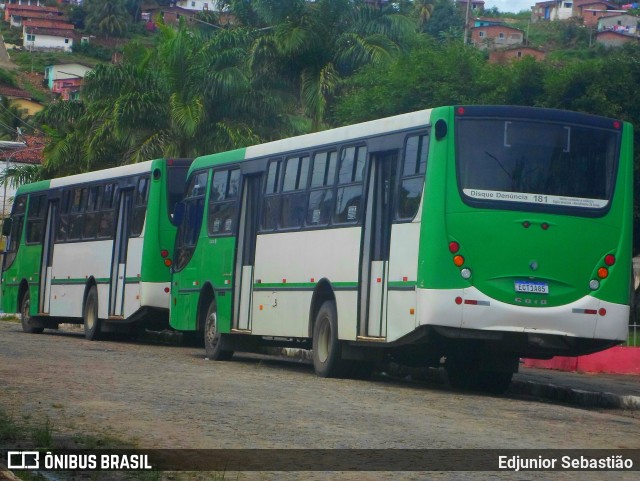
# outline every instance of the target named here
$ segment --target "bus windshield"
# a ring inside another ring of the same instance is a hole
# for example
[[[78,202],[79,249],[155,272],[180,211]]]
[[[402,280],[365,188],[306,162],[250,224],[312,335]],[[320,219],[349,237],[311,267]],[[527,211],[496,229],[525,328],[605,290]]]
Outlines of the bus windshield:
[[[457,164],[459,185],[465,201],[494,203],[495,207],[508,208],[514,203],[535,204],[552,211],[571,209],[603,210],[608,206],[613,192],[620,133],[614,130],[575,124],[516,119],[458,118],[456,125]]]

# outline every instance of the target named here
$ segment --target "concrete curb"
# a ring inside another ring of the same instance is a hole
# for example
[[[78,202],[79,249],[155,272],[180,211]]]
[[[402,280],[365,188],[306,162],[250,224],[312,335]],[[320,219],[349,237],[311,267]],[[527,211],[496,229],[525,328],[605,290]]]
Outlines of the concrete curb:
[[[516,394],[529,395],[584,407],[592,407],[634,410],[640,410],[640,396],[620,395],[608,392],[589,391],[556,385],[550,383],[546,384],[532,381],[526,381],[514,380],[511,385],[509,392]]]
[[[507,393],[511,394],[532,396],[578,406],[587,407],[613,409],[640,410],[640,396],[622,395],[606,392],[590,391],[548,383],[514,379]],[[401,368],[393,373],[392,377],[404,378],[409,375],[411,379],[425,381],[443,385],[448,384],[444,370]],[[274,348],[265,350],[271,355],[304,361],[311,361],[311,351],[291,348]]]

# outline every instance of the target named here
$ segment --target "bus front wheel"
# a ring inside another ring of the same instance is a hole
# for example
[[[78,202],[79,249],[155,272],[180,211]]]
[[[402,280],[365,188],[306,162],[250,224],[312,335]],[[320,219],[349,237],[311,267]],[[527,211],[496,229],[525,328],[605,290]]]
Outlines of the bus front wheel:
[[[325,301],[321,306],[316,316],[313,332],[312,349],[312,355],[314,367],[316,374],[321,377],[339,377],[344,374],[343,363],[341,356],[341,347],[338,339],[337,320],[337,309],[334,301]]]
[[[21,323],[23,332],[33,334],[39,334],[43,332],[45,328],[38,327],[34,327],[32,324],[33,319],[30,314],[30,295],[28,289],[22,297],[20,304]]]
[[[216,361],[223,361],[230,360],[233,355],[233,350],[223,349],[224,345],[224,335],[217,330],[217,310],[215,301],[211,301],[207,310],[205,321],[204,340],[206,355],[208,359]]]
[[[99,340],[101,336],[100,321],[98,315],[98,296],[96,287],[92,286],[89,290],[86,297],[83,312],[84,330],[85,338],[92,341]]]

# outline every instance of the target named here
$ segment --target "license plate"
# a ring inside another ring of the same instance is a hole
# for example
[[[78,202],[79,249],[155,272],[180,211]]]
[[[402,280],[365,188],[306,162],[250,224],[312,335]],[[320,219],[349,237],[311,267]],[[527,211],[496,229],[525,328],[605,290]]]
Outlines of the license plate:
[[[515,291],[518,292],[526,293],[549,294],[549,289],[548,284],[543,282],[529,282],[515,281]]]

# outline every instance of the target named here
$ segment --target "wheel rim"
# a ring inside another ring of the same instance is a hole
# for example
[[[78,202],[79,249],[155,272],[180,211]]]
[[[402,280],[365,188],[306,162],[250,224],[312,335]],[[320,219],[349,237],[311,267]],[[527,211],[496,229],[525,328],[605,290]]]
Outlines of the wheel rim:
[[[320,321],[321,323],[318,334],[317,351],[317,356],[320,362],[325,363],[329,356],[329,348],[331,333],[331,328],[329,323],[325,317]]]
[[[206,335],[208,344],[212,347],[215,347],[217,343],[216,329],[217,321],[217,315],[215,309],[210,308],[209,311],[206,322]]]
[[[26,296],[23,300],[21,312],[21,319],[23,323],[23,324],[28,326],[30,323],[30,299],[28,295],[26,295]]]
[[[94,329],[96,313],[94,308],[95,304],[94,299],[90,297],[87,302],[87,311],[85,323],[88,330]]]

